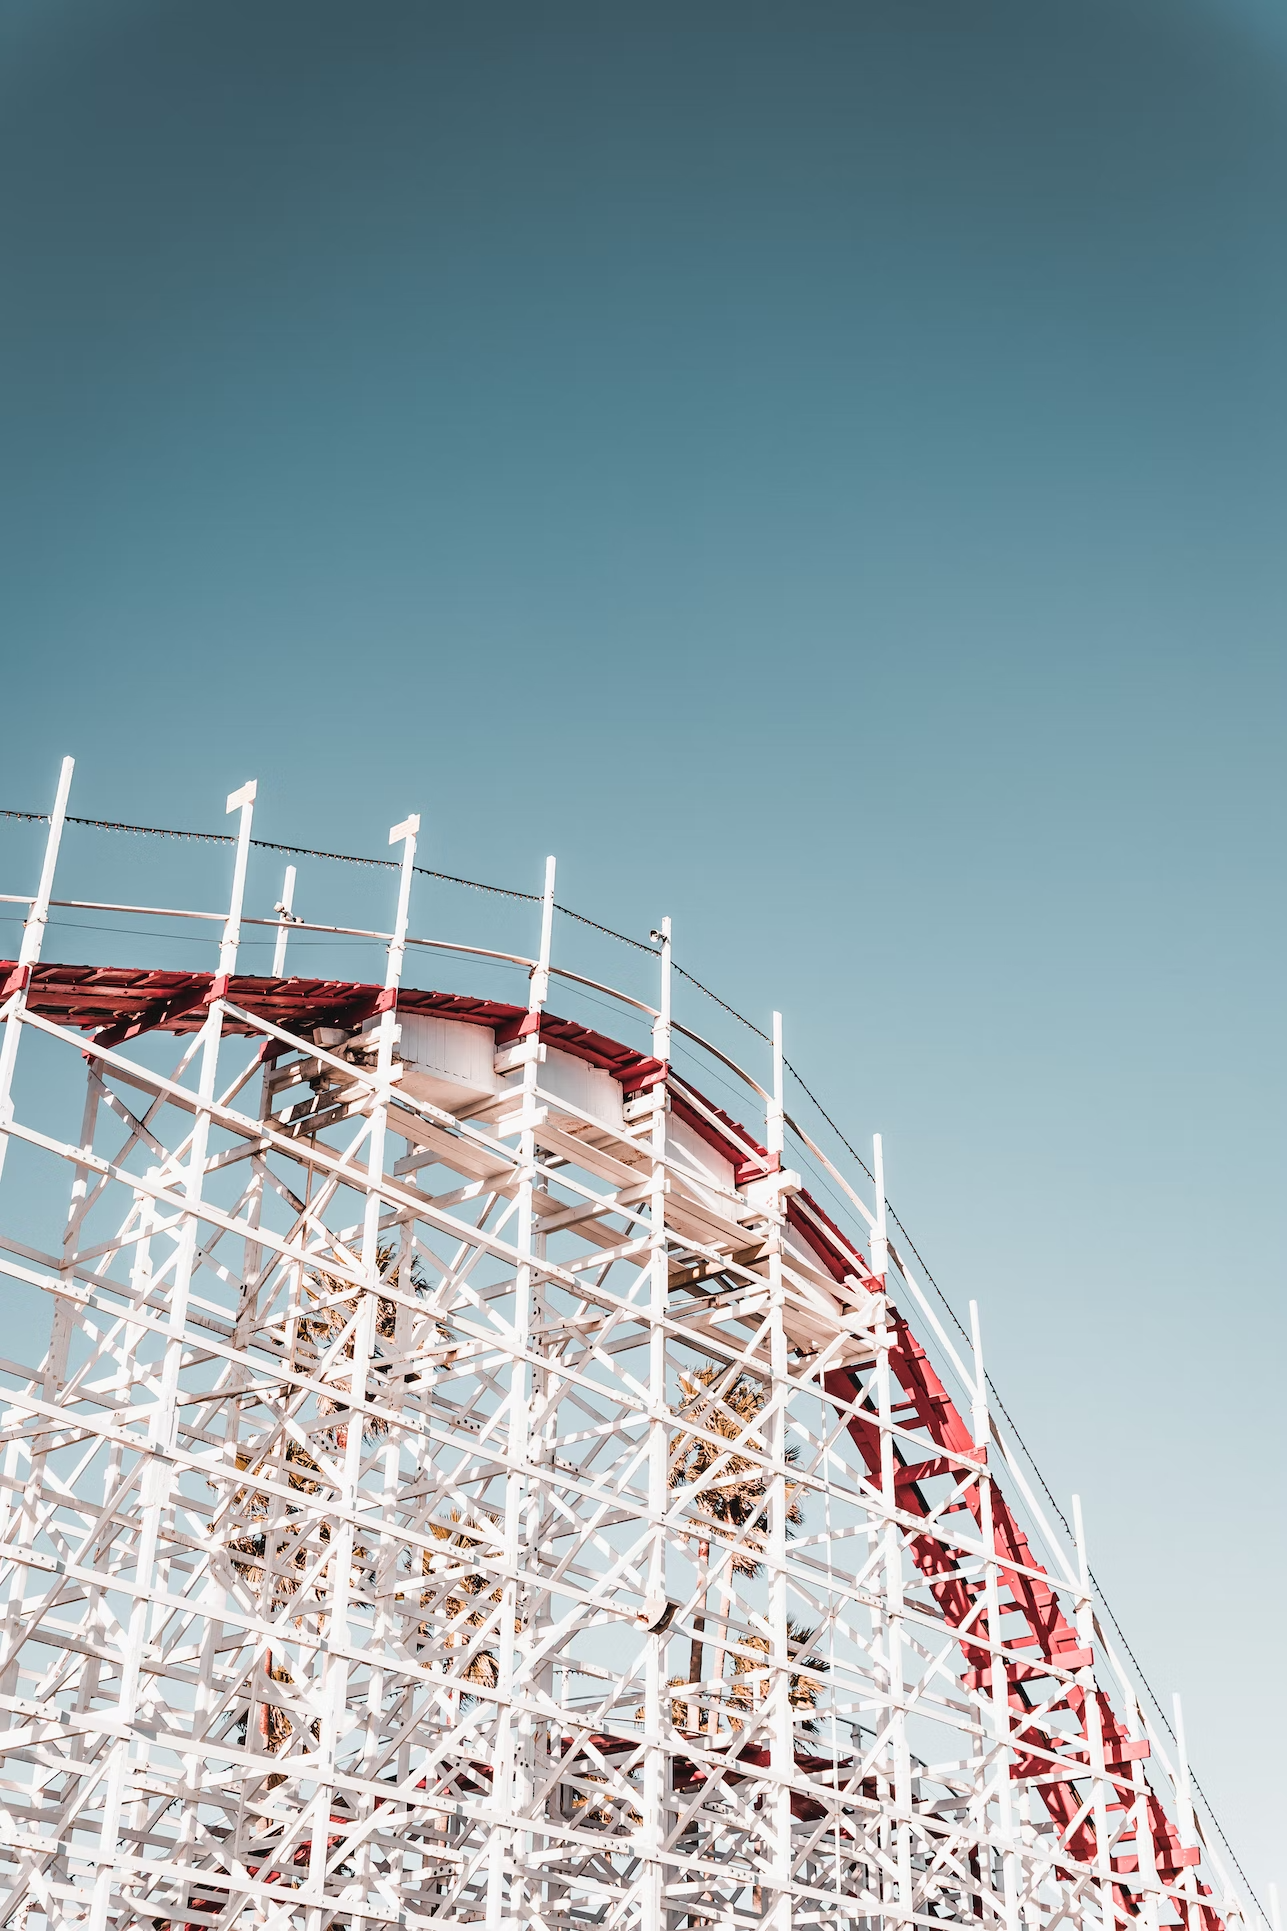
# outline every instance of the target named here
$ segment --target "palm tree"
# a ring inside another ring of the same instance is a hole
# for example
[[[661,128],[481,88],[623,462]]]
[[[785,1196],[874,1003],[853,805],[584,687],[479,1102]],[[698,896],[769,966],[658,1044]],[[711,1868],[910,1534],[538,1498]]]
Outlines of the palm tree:
[[[295,1594],[310,1559],[301,1533],[305,1526],[298,1518],[299,1511],[288,1505],[285,1519],[274,1527],[270,1552],[268,1526],[273,1500],[264,1490],[247,1484],[234,1492],[233,1507],[241,1532],[230,1537],[227,1544],[234,1571],[251,1586],[263,1582],[265,1562],[272,1566],[271,1609],[274,1614]],[[313,1455],[291,1436],[281,1454],[282,1470],[291,1489],[307,1495],[318,1494],[321,1470]],[[257,1460],[244,1451],[235,1458],[238,1470],[260,1474],[271,1468],[272,1452]],[[318,1530],[320,1540],[329,1541],[329,1529],[323,1521]]]
[[[317,1311],[303,1313],[298,1323],[297,1336],[313,1347],[320,1358],[351,1321],[363,1289],[336,1276],[320,1271],[308,1275],[305,1288]],[[392,1341],[396,1334],[398,1303],[384,1295],[378,1295],[375,1328],[377,1340]],[[377,1276],[382,1281],[395,1279],[398,1267],[391,1242],[379,1245],[376,1256]],[[320,1396],[317,1406],[319,1416],[346,1415],[348,1406],[342,1399]],[[363,1426],[364,1435],[373,1438],[387,1434],[389,1424],[378,1416],[366,1416]],[[347,1424],[339,1421],[327,1434],[332,1447],[344,1448],[347,1437]],[[427,1287],[418,1259],[412,1262],[411,1285],[419,1295]],[[353,1361],[355,1350],[352,1334],[338,1352],[337,1362]],[[440,1337],[446,1338],[449,1329],[440,1321],[435,1324]]]
[[[689,1683],[699,1684],[703,1670],[705,1613],[712,1539],[734,1546],[729,1560],[734,1573],[750,1578],[759,1574],[768,1490],[761,1463],[694,1434],[682,1435],[669,1472],[670,1487],[697,1487],[697,1505],[703,1518],[696,1540],[699,1595],[690,1654]],[[744,1439],[747,1446],[762,1454],[767,1452],[762,1434],[753,1427],[768,1399],[764,1384],[742,1373],[721,1394],[716,1385],[729,1372],[717,1363],[680,1378],[680,1414],[725,1442]],[[788,1484],[787,1532],[803,1523],[803,1514]],[[702,1478],[718,1464],[722,1465],[709,1488],[701,1488]],[[798,1448],[789,1446],[783,1458],[792,1466],[798,1459]]]
[[[449,1593],[442,1607],[451,1624],[464,1615],[464,1625],[459,1639],[467,1648],[471,1640],[469,1632],[484,1628],[492,1617],[488,1605],[503,1602],[503,1589],[489,1585],[487,1577],[474,1573],[452,1576]],[[458,1552],[479,1548],[481,1539],[453,1526],[432,1522],[427,1526],[435,1539],[449,1546],[442,1556],[429,1550],[421,1551],[421,1576],[428,1577],[441,1571],[445,1565],[460,1561]],[[475,1653],[462,1673],[462,1680],[495,1689],[501,1680],[499,1658],[494,1650],[485,1647]],[[431,1591],[420,1596],[420,1607],[427,1607],[434,1599]],[[418,1633],[423,1636],[431,1634],[428,1622],[418,1624]],[[452,1525],[462,1522],[460,1511],[452,1510]],[[448,1648],[456,1646],[457,1636],[449,1634],[446,1639]],[[470,1610],[470,1604],[483,1596],[486,1600]],[[515,1631],[522,1626],[516,1619]]]
[[[766,1665],[741,1655],[734,1658],[734,1679],[730,1693],[730,1702],[748,1714],[763,1698],[763,1686],[767,1682]],[[808,1629],[789,1619],[786,1626],[788,1656],[806,1669],[823,1673],[829,1666],[824,1659],[807,1653],[817,1634],[816,1629]],[[792,1672],[789,1679],[789,1701],[795,1711],[810,1711],[817,1706],[818,1685],[801,1674]],[[744,1638],[742,1647],[762,1653],[766,1661],[771,1647],[768,1637],[757,1634]],[[809,1718],[798,1727],[811,1734],[817,1730],[816,1722]],[[729,1719],[737,1729],[742,1728],[744,1719],[735,1715]]]
[[[297,1726],[286,1709],[277,1703],[264,1700],[259,1703],[259,1733],[268,1754],[278,1755],[290,1741]],[[294,1679],[287,1667],[281,1664],[274,1666],[272,1654],[270,1650],[265,1656],[265,1672],[268,1680],[283,1686],[294,1686]],[[307,1726],[309,1734],[315,1742],[320,1736],[320,1719],[313,1719]],[[284,1776],[272,1775],[266,1783],[270,1791],[286,1780]]]

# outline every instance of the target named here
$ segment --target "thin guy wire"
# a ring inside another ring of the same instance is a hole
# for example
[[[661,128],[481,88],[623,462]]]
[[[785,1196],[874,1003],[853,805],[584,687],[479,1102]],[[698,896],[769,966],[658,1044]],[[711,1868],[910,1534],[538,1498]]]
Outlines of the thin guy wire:
[[[144,826],[67,814],[65,822],[106,831],[210,843],[235,843],[235,835]],[[250,845],[290,856],[301,856],[377,869],[399,869],[399,861],[353,855],[297,846],[279,841],[251,838]],[[500,887],[417,865],[412,868],[417,874],[494,895],[531,903],[541,903],[541,894]],[[634,948],[651,954],[653,949],[650,945],[618,932],[568,907],[556,903],[555,910],[567,917]],[[0,817],[31,822],[48,822],[48,814],[0,809]]]
[[[236,835],[143,826],[129,823],[68,815],[64,822],[106,831],[198,842],[234,844]],[[249,841],[252,846],[290,856],[302,856],[374,869],[400,869],[399,861],[300,847],[282,842],[253,838]],[[494,895],[537,903],[541,902],[541,895],[496,886],[419,866],[413,866],[416,873]],[[48,814],[0,809],[0,817],[31,822],[48,822]]]
[[[108,831],[209,843],[235,843],[235,835],[168,829],[68,815],[65,822]],[[985,1369],[986,1384],[1071,1543],[1074,1537],[1067,1519],[989,1374]],[[254,838],[250,844],[290,856],[304,856],[369,868],[398,869],[398,861],[342,854]],[[1089,1578],[1169,1737],[1176,1744],[1175,1732],[1093,1571],[1088,1569]],[[903,1236],[924,1275],[965,1341],[971,1340],[968,1331],[921,1256],[908,1230],[886,1197],[887,1215]],[[788,1059],[782,1064],[864,1174],[874,1183],[873,1173]],[[415,865],[413,872],[494,895],[532,903],[542,902],[539,894],[495,886]],[[674,961],[671,969],[767,1044],[771,1036]],[[1190,1778],[1253,1902],[1265,1914],[1202,1785],[1190,1765]],[[653,954],[653,947],[556,903],[555,911],[633,948]],[[0,809],[0,817],[31,822],[48,822],[49,814]]]

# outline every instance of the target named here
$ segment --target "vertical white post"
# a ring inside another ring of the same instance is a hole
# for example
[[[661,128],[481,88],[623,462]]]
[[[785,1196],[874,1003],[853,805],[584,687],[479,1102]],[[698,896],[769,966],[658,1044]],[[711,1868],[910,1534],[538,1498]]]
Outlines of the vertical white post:
[[[545,880],[542,903],[542,919],[538,963],[531,980],[529,998],[529,1011],[540,1012],[548,998],[556,867],[555,856],[548,856],[546,862]]]
[[[56,1402],[65,1377],[72,1326],[71,1302],[59,1296],[53,1312],[49,1349],[44,1364],[44,1399]],[[89,1191],[89,1168],[78,1163],[74,1170],[67,1223],[64,1229],[62,1279],[69,1290],[74,1284],[74,1257]],[[105,1089],[94,1061],[86,1061],[86,1095],[79,1146],[86,1153],[92,1152],[101,1096]]]
[[[240,811],[232,887],[221,939],[216,980],[212,987],[209,1011],[201,1032],[198,1101],[183,1184],[186,1208],[170,1299],[167,1345],[161,1392],[150,1427],[153,1445],[167,1452],[173,1445],[178,1377],[197,1240],[198,1224],[195,1209],[201,1200],[223,1017],[221,998],[236,967],[256,785],[252,780],[227,799],[227,812]]]
[[[219,976],[231,975],[235,968],[238,949],[250,844],[253,807],[257,792],[257,783],[253,779],[228,797],[226,808],[228,815],[237,809],[240,813],[234,864],[234,877],[229,909],[221,939],[219,962]]]
[[[46,1458],[58,1439],[55,1431],[12,1436],[5,1453],[5,1475],[10,1485],[0,1503],[0,1541],[21,1546],[34,1540],[41,1503]],[[48,1348],[43,1362],[42,1393],[46,1402],[57,1402],[64,1382],[73,1326],[71,1301],[60,1296],[54,1302]],[[75,1278],[71,1261],[88,1192],[88,1168],[75,1165],[68,1218],[64,1232],[62,1277],[69,1290]],[[87,1084],[79,1147],[87,1151],[92,1148],[102,1086],[92,1061],[86,1064]],[[17,1648],[15,1636],[22,1617],[21,1596],[14,1592],[3,1610],[4,1636],[0,1646],[6,1656]],[[0,1670],[0,1692],[15,1693],[18,1664]],[[3,1030],[18,1036],[20,1024],[12,1020]],[[0,1137],[0,1162],[8,1139]]]
[[[992,1800],[995,1807],[996,1839],[1001,1848],[1004,1922],[1008,1931],[1019,1931],[1018,1877],[1015,1844],[1013,1792],[1010,1771],[1010,1721],[1008,1672],[1003,1659],[992,1651],[989,1664],[991,1685],[989,1708],[993,1738]],[[970,1312],[973,1365],[972,1429],[979,1456],[979,1523],[985,1555],[985,1598],[989,1642],[1001,1644],[1000,1571],[996,1541],[992,1479],[986,1461],[990,1424],[986,1373],[977,1301],[970,1301]],[[979,1863],[985,1880],[990,1861],[986,1849],[981,1846]]]
[[[881,1820],[882,1849],[892,1853],[892,1865],[883,1859],[882,1889],[891,1920],[910,1923],[913,1908],[910,1860],[910,1761],[907,1749],[904,1699],[904,1591],[902,1533],[897,1522],[896,1463],[893,1411],[893,1381],[890,1357],[892,1342],[885,1286],[887,1259],[882,1136],[873,1136],[873,1169],[876,1191],[876,1219],[870,1238],[871,1263],[880,1296],[875,1322],[876,1362],[874,1375],[880,1450],[882,1585],[882,1629],[886,1710],[874,1720],[886,1731],[883,1787],[885,1814]]]
[[[990,1430],[990,1422],[978,1305],[975,1300],[970,1300],[969,1307],[974,1375],[971,1406],[973,1439],[976,1448],[987,1449]]]
[[[64,1231],[62,1278],[69,1291],[74,1284],[74,1256],[90,1190],[88,1167],[78,1163],[74,1170],[68,1216]],[[70,1301],[59,1297],[53,1314],[50,1349],[45,1366],[45,1400],[55,1401],[63,1380],[71,1322]],[[84,1153],[92,1153],[101,1097],[105,1089],[96,1064],[91,1060],[86,1062],[86,1095],[79,1146]]]
[[[1183,1848],[1192,1847],[1194,1832],[1190,1779],[1181,1699],[1179,1693],[1173,1693],[1173,1716],[1177,1750],[1176,1781],[1177,1823]]]
[[[1192,1791],[1181,1698],[1178,1692],[1173,1694],[1173,1716],[1176,1745],[1175,1783],[1177,1826],[1181,1848],[1186,1851],[1195,1847],[1197,1842],[1192,1799]],[[1186,1866],[1181,1873],[1180,1887],[1184,1895],[1184,1910],[1185,1920],[1191,1931],[1200,1920],[1196,1910],[1196,1874],[1192,1866]]]
[[[664,1618],[667,1597],[666,1516],[668,1497],[668,1451],[665,1323],[669,1291],[668,1252],[665,1218],[666,1188],[665,1156],[668,1091],[664,1083],[652,1089],[650,1223],[649,1336],[649,1436],[648,1503],[651,1534],[644,1613],[649,1629],[645,1659],[645,1745],[642,1816],[644,1875],[641,1904],[643,1924],[662,1926],[664,1873],[662,1859],[668,1755],[662,1742],[667,1640],[664,1632],[654,1627]],[[661,944],[659,1010],[653,1031],[653,1056],[668,1066],[671,1048],[671,920],[665,917],[658,935]]]
[[[1272,1931],[1283,1931],[1280,1910],[1278,1887],[1276,1883],[1270,1883],[1268,1890]]]
[[[770,1766],[775,1782],[763,1806],[771,1822],[767,1845],[769,1909],[764,1914],[773,1931],[789,1931],[793,1921],[790,1788],[795,1776],[794,1712],[792,1707],[787,1576],[787,1517],[789,1505],[785,1474],[788,1366],[783,1259],[786,1203],[779,1180],[769,1182],[769,1347],[771,1378],[765,1445],[771,1462],[767,1528],[769,1636]],[[784,1146],[784,1105],[782,1017],[776,1010],[772,1016],[772,1090],[766,1109],[766,1144],[771,1166],[778,1173]]]
[[[1150,1816],[1150,1803],[1145,1776],[1137,1772],[1140,1788],[1131,1806],[1131,1817],[1135,1838],[1140,1896],[1139,1931],[1158,1931],[1160,1896]],[[1130,1685],[1119,1678],[1131,1741],[1139,1741],[1146,1735],[1138,1701]]]
[[[670,1060],[671,1046],[672,961],[671,956],[672,929],[670,917],[663,917],[659,932],[653,936],[660,939],[661,957],[659,1011],[653,1027],[653,1051],[656,1058],[667,1064]]]
[[[284,974],[289,929],[292,922],[293,902],[297,874],[295,865],[288,865],[285,872],[282,895],[274,909],[281,915],[275,944],[271,977],[281,978]]]
[[[8,1127],[13,1117],[12,1080],[31,970],[40,958],[75,760],[67,756],[62,762],[36,897],[31,903],[21,939],[16,971],[10,978],[12,993],[0,1010],[7,1018],[0,1041],[0,1171],[2,1175],[8,1144]]]
[[[1106,1931],[1112,1931],[1114,1916],[1111,1885],[1110,1830],[1108,1815],[1109,1787],[1106,1781],[1101,1711],[1093,1664],[1078,1669],[1077,1680],[1084,1697],[1084,1720],[1092,1785],[1092,1806],[1096,1839],[1095,1862],[1099,1888],[1101,1916]],[[1080,1497],[1075,1494],[1072,1499],[1075,1543],[1078,1567],[1078,1587],[1076,1621],[1081,1648],[1090,1653],[1094,1638],[1094,1620],[1089,1567]]]
[[[888,1267],[887,1212],[885,1189],[882,1136],[876,1133],[873,1137],[873,1168],[875,1195],[875,1223],[869,1239],[872,1273],[883,1283]]]
[[[779,1165],[784,1148],[784,1078],[782,1032],[782,1015],[775,1011],[772,1016],[772,1090],[766,1118],[766,1143],[771,1164]]]
[[[389,831],[389,844],[403,843],[394,931],[387,952],[385,987],[377,1032],[377,1088],[371,1110],[362,1250],[363,1294],[354,1331],[350,1407],[344,1442],[342,1505],[346,1513],[336,1530],[331,1586],[331,1615],[319,1753],[320,1759],[310,1859],[310,1884],[320,1891],[324,1881],[328,1827],[334,1797],[338,1740],[347,1721],[349,1623],[354,1555],[353,1513],[357,1506],[361,1471],[364,1418],[357,1404],[365,1400],[371,1360],[374,1352],[379,1299],[379,1228],[381,1201],[378,1189],[385,1170],[388,1107],[387,1084],[398,1034],[396,999],[403,964],[413,870],[420,820],[414,813]],[[360,1931],[361,1917],[354,1915],[355,1931]]]
[[[895,1454],[892,1406],[891,1336],[885,1287],[888,1264],[887,1216],[882,1135],[873,1135],[873,1171],[875,1191],[875,1220],[869,1239],[872,1273],[877,1277],[881,1299],[876,1328],[877,1361],[875,1374],[880,1432],[882,1506],[885,1518],[882,1532],[885,1642],[887,1678],[889,1743],[887,1761],[893,1808],[892,1830],[897,1876],[897,1918],[910,1922],[912,1911],[912,1882],[910,1852],[911,1783],[904,1703],[904,1586],[902,1533],[896,1521]]]
[[[38,961],[41,953],[62,834],[65,822],[67,800],[74,771],[74,759],[66,756],[62,762],[36,897],[33,901],[24,926],[19,955],[19,967],[29,967]]]
[[[525,1661],[531,1633],[515,1631],[522,1615],[517,1579],[526,1531],[529,1456],[535,1379],[529,1357],[534,1316],[534,1265],[538,1249],[534,1215],[536,1145],[534,1128],[541,1049],[539,1019],[548,995],[556,869],[555,857],[547,857],[538,961],[531,980],[522,1075],[523,1102],[520,1127],[516,1243],[520,1258],[516,1269],[508,1416],[509,1471],[506,1477],[503,1557],[505,1569],[498,1648],[499,1698],[493,1764],[493,1802],[496,1809],[515,1817],[530,1807],[533,1741],[531,1720],[525,1708],[532,1694]],[[526,1885],[519,1827],[494,1825],[489,1845],[485,1931],[524,1922]],[[505,1878],[507,1862],[511,1871],[507,1899]]]

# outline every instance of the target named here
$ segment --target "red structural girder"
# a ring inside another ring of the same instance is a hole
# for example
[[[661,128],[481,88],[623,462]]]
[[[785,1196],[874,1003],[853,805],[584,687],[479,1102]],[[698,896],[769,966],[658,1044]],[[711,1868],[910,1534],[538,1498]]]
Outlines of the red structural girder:
[[[12,961],[0,961],[0,999],[26,984],[28,1010],[59,1023],[92,1033],[96,1044],[108,1047],[156,1030],[183,1034],[200,1029],[212,999],[222,996],[237,1008],[306,1036],[319,1026],[356,1027],[383,1008],[384,987],[354,982],[238,975],[219,980],[214,973],[43,963],[24,969]],[[664,1073],[662,1063],[575,1021],[542,1012],[539,1027],[542,1039],[612,1074],[630,1089]],[[493,1029],[500,1044],[516,1037],[532,1016],[524,1006],[455,994],[401,987],[395,998],[398,1013],[446,1018]],[[245,1035],[255,1030],[231,1013],[225,1020],[224,1032]]]
[[[907,1546],[947,1624],[975,1632],[984,1641],[972,1644],[969,1633],[961,1637],[965,1688],[991,1689],[994,1658],[988,1642],[1035,1651],[1035,1661],[1003,1660],[1009,1705],[1019,1714],[1033,1707],[1024,1684],[1051,1676],[1044,1664],[1074,1670],[1090,1661],[996,1481],[991,1486],[995,1554],[1038,1575],[1002,1565],[998,1582],[1009,1594],[1001,1609],[1021,1614],[1026,1628],[1020,1637],[991,1632],[980,1599],[984,1585],[958,1576],[958,1560],[933,1534],[912,1535]],[[970,1431],[903,1316],[891,1308],[890,1367],[917,1422],[945,1457],[909,1464],[896,1453],[895,1505],[907,1515],[929,1517],[932,1510],[919,1484],[938,1474],[960,1473],[960,1463],[981,1459]],[[1036,1785],[1071,1857],[1081,1864],[1095,1863],[1095,1826],[1073,1781],[1060,1776],[1050,1761],[1051,1741],[1035,1722],[1026,1729],[1018,1722],[1011,1735],[1016,1754],[1010,1775],[1017,1780],[1042,1779]],[[1156,1869],[1165,1883],[1199,1860],[1198,1850],[1181,1846],[1177,1830],[1152,1790],[1146,1801]],[[1145,1754],[1131,1739],[1103,1689],[1096,1689],[1105,1759],[1110,1774]],[[880,1480],[880,1436],[874,1413],[869,1409],[852,1415],[847,1426],[873,1480]],[[851,1370],[836,1370],[823,1377],[827,1392],[848,1405],[864,1402],[860,1380]],[[1070,1710],[1089,1749],[1085,1690],[1071,1683],[1050,1710]],[[967,1508],[982,1529],[981,1485],[974,1480],[952,1507]],[[1122,1854],[1115,1848],[1110,1864],[1114,1875],[1124,1877],[1139,1870],[1139,1856]],[[1199,1905],[1204,1931],[1222,1931],[1222,1920],[1208,1903]],[[1136,1796],[1130,1787],[1116,1786],[1116,1807],[1130,1807]],[[1137,1908],[1122,1888],[1114,1887],[1119,1903],[1129,1911]],[[1117,1845],[1135,1841],[1129,1825]]]

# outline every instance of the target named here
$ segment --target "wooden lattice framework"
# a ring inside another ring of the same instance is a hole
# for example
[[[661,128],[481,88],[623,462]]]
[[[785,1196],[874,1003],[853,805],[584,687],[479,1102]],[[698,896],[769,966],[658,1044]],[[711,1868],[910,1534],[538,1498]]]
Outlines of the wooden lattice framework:
[[[1146,1924],[1216,1931],[1242,1908],[1200,1837],[1182,1755],[1169,1757],[1097,1623],[1084,1557],[1051,1533],[989,1408],[978,1340],[961,1360],[887,1229],[878,1142],[869,1200],[785,1116],[779,1031],[760,1130],[734,1124],[671,1066],[669,932],[662,929],[651,1056],[550,1016],[553,865],[525,1009],[411,992],[403,984],[417,820],[394,829],[403,857],[383,988],[285,978],[286,912],[270,979],[236,976],[254,786],[229,800],[240,827],[217,973],[183,975],[68,968],[41,959],[71,767],[67,765],[19,959],[3,969],[0,1140],[65,1171],[66,1224],[44,1248],[10,1238],[0,1196],[0,1270],[51,1315],[43,1359],[3,1370],[0,1572],[0,1924],[142,1927],[464,1925],[661,1927]],[[45,1062],[85,1054],[84,1115],[60,1129],[13,1110],[18,1047]],[[798,1146],[825,1164],[854,1210],[851,1232],[825,1217],[788,1163]]]

